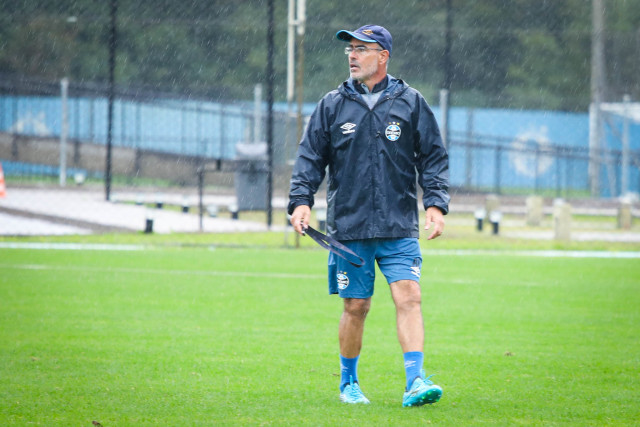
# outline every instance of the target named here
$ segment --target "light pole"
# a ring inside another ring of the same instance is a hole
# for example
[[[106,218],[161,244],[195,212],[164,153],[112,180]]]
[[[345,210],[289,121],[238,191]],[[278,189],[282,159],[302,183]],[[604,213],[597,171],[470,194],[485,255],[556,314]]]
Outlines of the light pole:
[[[110,17],[109,48],[109,75],[108,98],[108,118],[107,131],[106,154],[105,179],[105,185],[106,201],[110,200],[112,172],[112,145],[113,123],[114,86],[115,55],[117,44],[116,22],[117,8],[117,0],[111,0]]]
[[[267,128],[267,159],[268,163],[267,192],[267,225],[270,229],[272,222],[273,174],[273,106],[274,76],[273,55],[274,57],[274,0],[268,0],[268,24],[267,39],[268,43],[267,62]]]

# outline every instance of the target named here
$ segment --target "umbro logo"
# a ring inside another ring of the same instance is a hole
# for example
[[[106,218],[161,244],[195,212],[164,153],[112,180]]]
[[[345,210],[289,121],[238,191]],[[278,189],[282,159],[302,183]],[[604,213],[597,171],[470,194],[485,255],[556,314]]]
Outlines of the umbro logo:
[[[339,128],[343,130],[342,134],[347,134],[354,133],[355,131],[356,124],[347,122],[347,123],[344,124]]]

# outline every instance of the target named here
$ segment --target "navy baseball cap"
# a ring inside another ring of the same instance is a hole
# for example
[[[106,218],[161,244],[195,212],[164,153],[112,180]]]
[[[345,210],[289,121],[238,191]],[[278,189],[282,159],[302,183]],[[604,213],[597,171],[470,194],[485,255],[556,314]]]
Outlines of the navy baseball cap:
[[[349,42],[352,38],[369,43],[376,42],[385,50],[389,51],[389,55],[391,55],[392,45],[392,36],[384,27],[376,25],[366,25],[354,31],[341,30],[336,33],[336,37],[340,40]]]

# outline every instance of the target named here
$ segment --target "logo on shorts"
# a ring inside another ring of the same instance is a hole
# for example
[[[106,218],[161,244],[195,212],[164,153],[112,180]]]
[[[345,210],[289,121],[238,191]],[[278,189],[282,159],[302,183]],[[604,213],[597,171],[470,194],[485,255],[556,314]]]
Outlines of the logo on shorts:
[[[353,123],[348,122],[339,127],[344,131],[341,133],[346,134],[354,133],[355,132],[355,128],[357,125]]]
[[[419,279],[421,276],[421,259],[419,258],[415,258],[413,262],[413,266],[409,269],[411,269],[411,273],[417,277]]]
[[[400,137],[401,133],[401,129],[399,125],[399,122],[391,122],[387,127],[385,131],[385,135],[387,139],[393,142],[397,141]]]
[[[346,272],[342,272],[344,273],[338,273],[336,277],[337,277],[338,289],[343,290],[347,288],[349,284],[349,279]]]

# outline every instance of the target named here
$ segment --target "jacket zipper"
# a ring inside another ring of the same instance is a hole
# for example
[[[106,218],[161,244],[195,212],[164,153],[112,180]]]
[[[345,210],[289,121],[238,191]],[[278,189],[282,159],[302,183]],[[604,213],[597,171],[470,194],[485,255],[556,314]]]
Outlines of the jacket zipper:
[[[371,215],[372,221],[371,225],[374,237],[379,233],[378,221],[375,219],[380,217],[379,216],[376,211],[377,186],[372,184],[376,181],[377,172],[379,168],[378,157],[377,151],[380,138],[380,130],[376,128],[375,133],[370,133],[373,137],[373,149],[369,151],[373,157],[371,163],[376,167],[371,169],[371,174],[370,179],[372,183],[371,212],[374,214]],[[373,111],[385,102],[391,100],[392,104],[389,108],[385,117],[385,121],[387,120],[390,113],[393,102],[397,96],[386,95],[381,97],[371,109],[369,106],[361,97],[356,94],[350,94],[350,98],[355,101],[366,107],[370,116],[370,128],[373,132],[374,126],[374,116]]]

